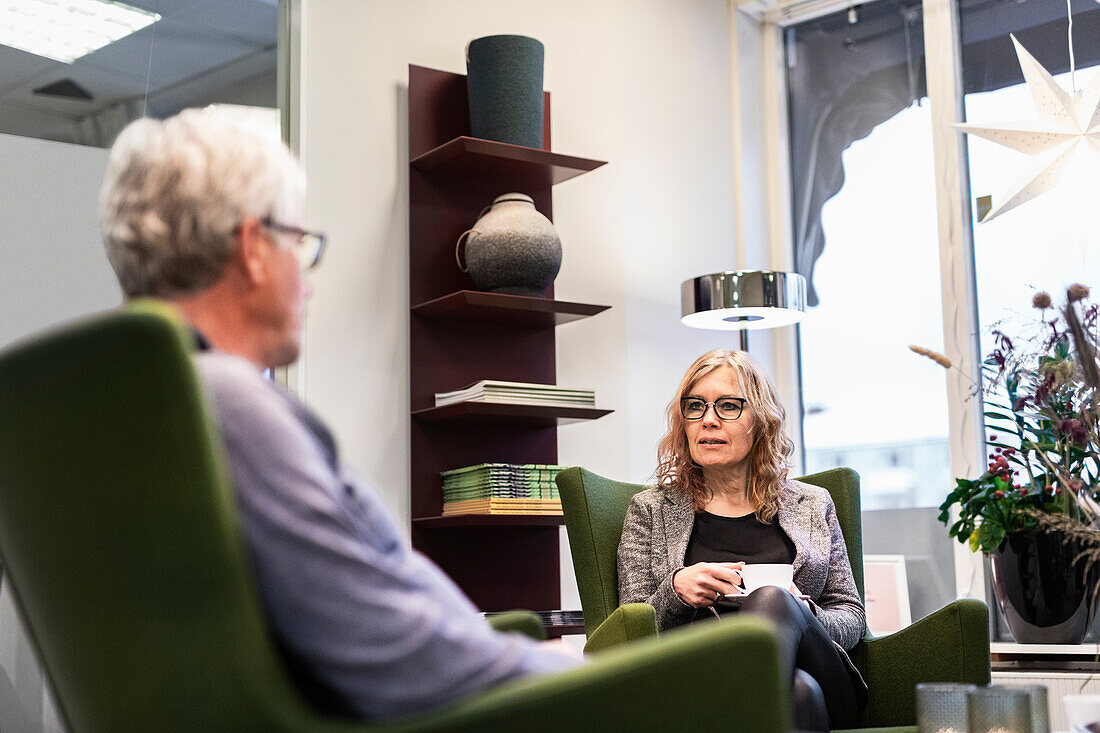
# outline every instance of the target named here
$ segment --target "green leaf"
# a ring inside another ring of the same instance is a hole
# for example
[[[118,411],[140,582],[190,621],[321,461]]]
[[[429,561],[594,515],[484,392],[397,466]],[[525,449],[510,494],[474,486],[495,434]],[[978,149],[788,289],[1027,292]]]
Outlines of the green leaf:
[[[983,552],[991,553],[997,549],[1003,540],[1006,533],[1005,528],[998,524],[991,522],[983,522],[978,529],[978,544]]]

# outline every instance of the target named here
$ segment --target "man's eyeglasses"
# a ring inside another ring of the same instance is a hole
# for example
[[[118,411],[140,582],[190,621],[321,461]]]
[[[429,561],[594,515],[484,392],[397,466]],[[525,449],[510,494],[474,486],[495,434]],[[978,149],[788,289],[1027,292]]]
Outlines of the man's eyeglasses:
[[[708,402],[696,397],[687,397],[680,400],[681,415],[687,420],[698,420],[703,418],[709,407],[713,406],[716,416],[720,419],[726,421],[736,420],[741,416],[746,399],[738,397],[723,397],[712,402]]]
[[[297,237],[294,251],[302,270],[309,270],[313,268],[319,263],[326,243],[326,234],[308,231],[296,226],[286,225],[275,221],[270,217],[266,217],[260,223],[265,227],[279,232]]]

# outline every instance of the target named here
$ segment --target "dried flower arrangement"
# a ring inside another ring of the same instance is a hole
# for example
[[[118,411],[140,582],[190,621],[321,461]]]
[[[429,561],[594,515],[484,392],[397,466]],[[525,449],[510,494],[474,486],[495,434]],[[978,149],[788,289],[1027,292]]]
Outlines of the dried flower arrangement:
[[[975,480],[959,479],[941,506],[939,520],[949,527],[949,535],[987,554],[995,552],[1008,533],[1026,530],[1061,531],[1078,542],[1089,565],[1100,559],[1100,505],[1097,492],[1100,487],[1100,374],[1097,367],[1098,307],[1088,301],[1089,289],[1081,284],[1069,287],[1064,307],[1056,311],[1048,293],[1036,293],[1031,304],[1040,312],[1037,332],[1029,337],[1013,339],[997,328],[993,332],[995,347],[983,364],[985,388],[975,390],[983,395],[987,424],[997,431],[986,440],[991,449],[987,470]],[[953,368],[948,358],[920,347],[909,347],[946,368]],[[959,519],[952,521],[950,511],[957,504]]]

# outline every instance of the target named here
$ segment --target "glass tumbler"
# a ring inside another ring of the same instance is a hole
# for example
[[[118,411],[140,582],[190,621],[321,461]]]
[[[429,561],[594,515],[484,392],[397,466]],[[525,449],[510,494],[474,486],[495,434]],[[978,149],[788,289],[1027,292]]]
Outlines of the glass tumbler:
[[[1024,689],[993,685],[974,689],[967,695],[968,720],[968,733],[1032,733],[1031,698],[1030,693]]]
[[[1031,733],[1050,733],[1050,720],[1047,689],[1045,685],[1017,685],[1015,688],[1025,691],[1029,694],[1032,724]]]
[[[967,697],[970,692],[977,689],[975,685],[956,683],[920,683],[916,687],[918,733],[967,733],[968,728],[967,711]]]

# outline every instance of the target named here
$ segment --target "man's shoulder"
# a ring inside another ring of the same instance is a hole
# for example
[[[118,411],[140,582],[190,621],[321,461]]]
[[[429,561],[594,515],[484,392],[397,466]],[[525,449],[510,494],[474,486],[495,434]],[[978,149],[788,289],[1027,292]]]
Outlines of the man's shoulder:
[[[195,366],[206,389],[213,393],[214,398],[219,400],[226,397],[243,396],[252,399],[272,399],[277,397],[277,391],[255,366],[242,357],[221,351],[209,350],[196,353],[193,358]]]
[[[243,388],[254,387],[262,384],[263,377],[259,374],[254,366],[241,357],[221,351],[211,350],[206,350],[194,353],[193,360],[197,369],[204,381],[214,385]]]
[[[211,350],[197,353],[193,357],[196,368],[208,397],[222,422],[248,417],[247,422],[259,421],[279,415],[290,414],[292,410],[277,388],[272,384],[247,360],[229,353]]]

